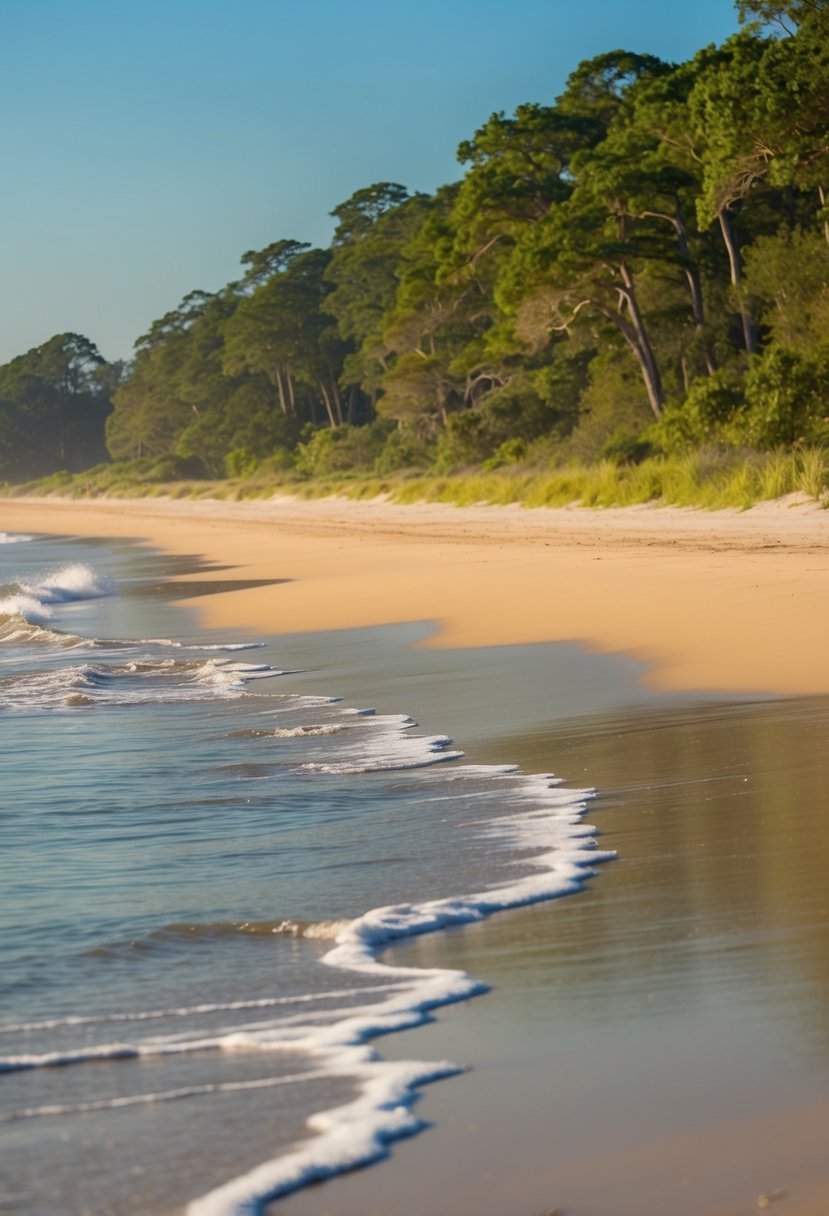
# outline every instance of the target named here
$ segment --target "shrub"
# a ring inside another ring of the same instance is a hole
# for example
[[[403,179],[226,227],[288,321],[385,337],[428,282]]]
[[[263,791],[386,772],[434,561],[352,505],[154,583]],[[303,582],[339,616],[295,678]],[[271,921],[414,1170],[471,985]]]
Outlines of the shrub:
[[[224,461],[225,472],[228,477],[239,478],[249,477],[257,470],[259,463],[257,456],[250,448],[241,447],[233,450],[225,456]]]
[[[818,442],[829,437],[829,371],[788,350],[772,347],[761,356],[752,359],[744,380],[746,408],[733,416],[725,432],[736,441],[758,449],[764,449]]]
[[[426,468],[431,464],[434,453],[434,447],[418,436],[414,430],[403,422],[389,434],[381,451],[375,460],[374,471],[382,476],[404,469]]]
[[[527,445],[524,439],[516,437],[502,442],[490,458],[483,463],[483,470],[490,471],[506,465],[519,463],[525,459],[527,452]]]
[[[619,429],[611,434],[600,449],[600,457],[621,464],[639,464],[649,456],[653,454],[653,444],[641,434],[635,434],[627,430]]]
[[[368,425],[359,427],[347,425],[317,431],[304,443],[298,446],[296,458],[296,470],[305,476],[318,478],[351,471],[371,468],[381,452],[394,424],[384,420],[378,420]]]

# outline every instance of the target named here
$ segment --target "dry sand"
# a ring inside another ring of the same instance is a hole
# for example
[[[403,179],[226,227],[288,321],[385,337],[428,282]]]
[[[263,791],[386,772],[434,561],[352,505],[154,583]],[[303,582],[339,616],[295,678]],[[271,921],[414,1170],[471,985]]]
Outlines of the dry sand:
[[[456,647],[567,640],[583,642],[596,651],[626,652],[651,664],[650,684],[655,688],[760,693],[807,694],[829,692],[829,512],[791,499],[741,512],[644,507],[592,512],[575,508],[531,511],[516,507],[397,506],[380,500],[365,502],[333,499],[311,502],[285,499],[240,503],[151,500],[1,500],[0,530],[140,538],[166,551],[201,555],[224,569],[216,577],[289,581],[213,595],[195,602],[207,626],[246,628],[273,635],[420,620],[435,621],[436,633],[427,645]]]

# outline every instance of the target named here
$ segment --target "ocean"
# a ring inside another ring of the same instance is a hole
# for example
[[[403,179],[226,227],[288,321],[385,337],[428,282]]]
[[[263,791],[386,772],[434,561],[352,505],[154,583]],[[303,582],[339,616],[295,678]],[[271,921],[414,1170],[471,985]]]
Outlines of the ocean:
[[[458,1073],[464,1060],[383,1059],[380,1036],[425,1023],[433,1010],[483,994],[487,985],[461,969],[387,963],[383,948],[439,929],[478,924],[494,913],[578,892],[607,858],[584,819],[592,791],[562,784],[550,774],[468,759],[447,735],[424,732],[409,715],[404,682],[395,713],[345,700],[320,663],[311,671],[293,666],[297,650],[276,638],[225,637],[201,629],[174,601],[181,564],[126,543],[0,533],[0,696],[3,920],[0,935],[0,1129],[5,1165],[0,1208],[8,1216],[104,1215],[242,1216],[306,1184],[382,1158],[392,1142],[421,1130],[416,1101],[420,1085]],[[381,645],[361,639],[385,694]]]

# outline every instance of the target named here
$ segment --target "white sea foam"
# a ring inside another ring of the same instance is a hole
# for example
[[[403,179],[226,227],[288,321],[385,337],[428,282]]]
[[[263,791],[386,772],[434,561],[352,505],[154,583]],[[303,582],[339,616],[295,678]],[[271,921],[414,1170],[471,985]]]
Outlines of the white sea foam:
[[[50,621],[53,615],[52,608],[33,595],[25,592],[18,592],[7,596],[0,600],[0,617],[12,619],[13,617],[19,622],[32,625],[43,625]]]
[[[54,606],[76,601],[102,597],[112,592],[112,584],[86,565],[75,563],[63,567],[38,581],[30,582],[21,580],[16,585],[16,590],[0,599],[0,641],[56,640],[57,634],[37,639],[25,627],[50,625],[54,615]],[[82,641],[66,635],[69,640],[75,642]]]
[[[344,1106],[313,1116],[307,1125],[319,1134],[293,1151],[236,1178],[189,1204],[188,1216],[252,1216],[261,1212],[265,1202],[286,1194],[303,1185],[385,1157],[390,1141],[415,1132],[422,1126],[410,1109],[418,1086],[457,1071],[451,1063],[388,1062],[380,1060],[366,1044],[376,1035],[421,1024],[436,1007],[477,995],[484,987],[462,972],[386,966],[377,955],[391,941],[444,928],[477,922],[497,911],[547,900],[578,890],[593,871],[593,865],[612,856],[598,851],[582,816],[590,792],[555,788],[550,777],[529,777],[501,768],[466,766],[456,771],[458,781],[482,779],[506,782],[505,796],[524,805],[523,813],[501,817],[482,829],[509,841],[516,849],[540,849],[529,874],[470,896],[376,908],[346,925],[323,961],[329,965],[359,973],[406,981],[406,988],[390,993],[385,1000],[358,1010],[291,1043],[292,1050],[302,1049],[324,1060],[331,1073],[350,1076],[360,1084],[360,1096]],[[246,1045],[275,1046],[266,1032],[245,1037]]]
[[[19,534],[3,532],[0,532],[0,545],[27,542],[33,540],[33,536],[26,534]]]
[[[19,584],[22,591],[44,604],[51,605],[98,598],[112,594],[113,586],[110,580],[95,572],[90,566],[80,563],[73,563],[62,567],[35,582],[23,582]]]
[[[236,698],[244,695],[249,681],[279,676],[282,672],[267,665],[254,665],[218,659],[180,661],[171,659],[139,660],[120,664],[80,663],[50,671],[25,672],[0,679],[0,710],[59,709],[99,705],[161,704],[187,701]]]
[[[461,971],[389,966],[379,956],[388,943],[441,929],[476,923],[497,912],[575,892],[593,872],[593,865],[611,855],[597,852],[591,829],[581,821],[590,792],[566,790],[547,777],[527,777],[512,768],[462,765],[446,773],[459,799],[494,796],[513,813],[471,824],[501,849],[514,850],[515,878],[473,894],[377,907],[347,923],[311,925],[287,920],[271,931],[334,940],[323,963],[373,982],[364,987],[257,1001],[207,1004],[177,1011],[151,1010],[133,1015],[102,1015],[89,1021],[138,1023],[203,1012],[274,1009],[274,1017],[196,1036],[191,1030],[127,1042],[113,1041],[1,1058],[0,1072],[204,1052],[303,1052],[319,1063],[318,1075],[351,1077],[360,1089],[354,1101],[312,1117],[307,1125],[318,1134],[287,1154],[257,1167],[190,1203],[188,1216],[253,1216],[262,1212],[264,1203],[308,1183],[378,1159],[387,1153],[389,1143],[422,1127],[411,1108],[418,1086],[459,1070],[449,1062],[382,1061],[369,1044],[378,1035],[424,1023],[433,1009],[480,994],[486,987]],[[214,658],[185,660],[153,658],[115,665],[85,664],[0,681],[0,705],[11,688],[21,705],[118,704],[243,695],[249,681],[282,674],[270,666]],[[313,711],[319,721],[267,731],[271,738],[305,737],[312,758],[301,767],[321,773],[339,774],[381,772],[420,767],[461,758],[446,735],[418,736],[410,717],[332,708],[338,698],[289,697],[284,713]],[[55,605],[107,593],[108,587],[86,566],[66,567],[38,583],[20,586],[14,618],[43,625]],[[219,1083],[126,1098],[124,1104],[215,1092]],[[84,1024],[81,1016],[19,1027],[45,1030]],[[69,1108],[54,1106],[17,1111],[17,1117],[69,1113]],[[302,1006],[307,995],[308,1012],[286,1017],[276,1008],[285,1002]],[[315,1000],[339,999],[339,992],[349,1000],[339,1008],[319,1009]],[[123,1100],[94,1098],[95,1110]],[[296,1084],[316,1073],[296,1074]],[[216,649],[247,648],[247,642]],[[362,993],[381,994],[366,1003]],[[235,1088],[258,1083],[228,1082]]]
[[[220,651],[229,652],[250,650],[263,648],[266,643],[258,641],[251,641],[242,643],[210,644],[198,645],[196,644],[185,646],[184,649],[203,652]],[[166,642],[167,645],[173,645],[177,643]]]
[[[380,1159],[395,1139],[415,1133],[422,1125],[411,1109],[418,1086],[459,1071],[451,1062],[382,1061],[369,1043],[379,1035],[422,1024],[436,1008],[478,995],[486,987],[461,971],[386,965],[379,956],[389,943],[440,929],[478,923],[495,912],[551,899],[579,890],[597,862],[612,855],[596,851],[591,828],[581,820],[591,791],[567,790],[548,776],[525,776],[511,767],[461,765],[445,775],[455,789],[445,797],[491,797],[511,808],[511,813],[468,823],[500,848],[507,844],[521,870],[514,879],[468,895],[383,906],[345,923],[322,922],[317,926],[287,920],[254,929],[335,940],[322,962],[373,982],[363,988],[343,989],[291,997],[209,1004],[178,1010],[153,1010],[89,1020],[137,1022],[195,1013],[249,1010],[275,1016],[195,1036],[191,1030],[129,1042],[111,1041],[46,1052],[9,1055],[0,1061],[0,1072],[209,1052],[301,1052],[318,1062],[316,1071],[296,1075],[296,1083],[319,1076],[350,1078],[358,1087],[358,1096],[347,1104],[312,1116],[307,1125],[316,1135],[289,1153],[249,1171],[190,1203],[188,1216],[253,1216],[262,1212],[264,1204],[303,1185]],[[338,720],[355,737],[344,746],[327,771],[366,771],[431,763],[436,753],[446,757],[447,738],[413,736],[411,718],[336,709]],[[171,1100],[215,1092],[212,1083],[124,1099],[124,1104]],[[69,1108],[44,1106],[11,1113],[14,1119],[71,1113]],[[229,663],[227,676],[241,679],[268,671],[262,666]],[[276,1006],[307,1004],[308,1012],[285,1017]],[[321,1008],[317,1002],[348,996],[348,1005]],[[123,1100],[95,1098],[94,1109],[104,1109]],[[85,1018],[55,1020],[61,1026],[81,1025]],[[51,1029],[54,1023],[44,1022],[31,1028]],[[200,672],[216,660],[194,665]]]
[[[275,728],[271,733],[272,737],[283,738],[294,738],[328,736],[340,733],[347,728],[343,724],[337,723],[311,724],[289,728]]]
[[[347,709],[340,712],[343,719],[354,718],[363,729],[353,731],[353,743],[347,743],[322,760],[311,760],[301,766],[306,769],[323,773],[340,774],[353,774],[389,771],[426,767],[433,764],[462,758],[463,752],[449,750],[453,740],[446,735],[428,736],[410,734],[416,724],[408,715],[375,715],[373,709],[354,710]]]
[[[202,1003],[197,1005],[105,1014],[77,1015],[0,1025],[0,1034],[20,1033],[110,1023],[175,1019],[225,1012],[268,1009],[290,1005],[318,1003],[327,1000],[354,996],[355,988],[345,988],[298,994],[284,997],[260,998],[227,1002]],[[393,980],[386,983],[361,987],[358,993],[384,991],[394,985]],[[326,933],[315,934],[309,931],[308,936],[327,937]],[[329,929],[332,922],[323,922]]]

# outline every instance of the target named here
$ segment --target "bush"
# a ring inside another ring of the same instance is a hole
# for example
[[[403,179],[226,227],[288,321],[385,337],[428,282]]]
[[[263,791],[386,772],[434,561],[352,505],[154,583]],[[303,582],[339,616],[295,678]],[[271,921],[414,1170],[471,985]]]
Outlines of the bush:
[[[622,429],[613,432],[605,442],[600,451],[601,460],[609,460],[619,464],[639,464],[649,456],[653,454],[654,449],[652,443],[641,435],[634,434]]]
[[[683,402],[669,404],[660,420],[649,429],[647,437],[660,448],[670,453],[683,451],[691,447],[722,439],[723,429],[743,404],[743,389],[738,377],[732,370],[721,370],[712,375],[694,381]]]
[[[374,472],[381,476],[386,476],[399,470],[416,468],[423,469],[428,468],[432,461],[434,453],[434,447],[418,436],[413,428],[402,422],[389,434],[381,451],[375,460]]]
[[[492,454],[496,445],[491,434],[485,417],[478,410],[468,409],[450,417],[438,439],[436,450],[435,471],[442,473],[457,468],[479,464]]]
[[[728,369],[693,383],[683,403],[670,406],[649,432],[649,437],[664,451],[675,452],[712,442],[734,447],[768,450],[829,441],[829,369],[780,347],[772,347],[759,356],[753,356],[742,379]]]
[[[326,477],[339,473],[370,469],[381,453],[394,424],[384,420],[378,420],[366,426],[358,427],[347,425],[317,431],[304,443],[299,445],[295,462],[297,471],[306,476],[314,478]]]
[[[516,437],[502,442],[490,458],[483,463],[483,470],[490,471],[511,464],[517,464],[525,459],[527,452],[527,445],[524,439]]]
[[[245,478],[250,476],[257,470],[259,463],[257,456],[250,448],[242,447],[233,450],[224,457],[224,464],[226,475],[233,478]]]
[[[197,456],[180,456],[169,454],[156,459],[141,479],[148,482],[157,483],[185,480],[202,480],[209,476],[208,472],[201,458]]]
[[[761,356],[752,359],[744,380],[746,408],[733,416],[725,432],[736,442],[760,449],[807,444],[829,439],[829,370],[784,349],[772,347]]]

